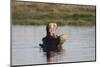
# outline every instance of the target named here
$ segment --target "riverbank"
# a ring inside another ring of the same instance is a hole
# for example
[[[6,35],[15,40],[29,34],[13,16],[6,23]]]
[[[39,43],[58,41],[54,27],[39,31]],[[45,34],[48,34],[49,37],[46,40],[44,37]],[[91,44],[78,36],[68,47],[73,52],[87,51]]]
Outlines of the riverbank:
[[[37,3],[31,2],[14,2],[12,6],[13,6],[12,9],[13,9],[12,14],[12,24],[17,25],[45,25],[53,21],[54,22],[58,24],[59,25],[71,25],[86,26],[91,26],[95,25],[96,21],[96,7],[94,6],[87,5],[89,6],[83,5],[85,6],[81,5],[77,5],[61,4],[45,3],[39,3],[35,2]]]

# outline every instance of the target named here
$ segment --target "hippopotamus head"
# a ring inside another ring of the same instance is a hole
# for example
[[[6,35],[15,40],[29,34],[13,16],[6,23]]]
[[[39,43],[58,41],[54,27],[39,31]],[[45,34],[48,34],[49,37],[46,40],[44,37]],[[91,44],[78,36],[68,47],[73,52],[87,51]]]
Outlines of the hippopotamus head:
[[[56,37],[57,25],[56,23],[49,23],[46,28],[47,34],[47,36],[50,36],[54,38]]]

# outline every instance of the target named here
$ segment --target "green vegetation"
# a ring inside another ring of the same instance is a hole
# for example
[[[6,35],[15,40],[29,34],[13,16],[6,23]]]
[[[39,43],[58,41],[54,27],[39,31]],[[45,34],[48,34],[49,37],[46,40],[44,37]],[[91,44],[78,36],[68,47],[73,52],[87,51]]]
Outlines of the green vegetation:
[[[96,21],[96,17],[95,19],[96,15],[95,13],[96,9],[95,11],[96,7],[95,6],[91,6],[87,5],[89,6],[75,5],[60,4],[46,3],[39,3],[35,2],[37,3],[31,2],[23,2],[13,1],[12,8],[12,24],[19,25],[45,25],[51,22],[54,22],[58,24],[59,25],[72,25],[87,26],[91,26],[95,25]]]

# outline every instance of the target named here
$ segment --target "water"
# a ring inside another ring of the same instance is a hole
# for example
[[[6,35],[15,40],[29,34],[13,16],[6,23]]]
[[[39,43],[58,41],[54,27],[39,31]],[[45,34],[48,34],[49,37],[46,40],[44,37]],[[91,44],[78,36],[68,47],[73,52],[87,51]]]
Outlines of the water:
[[[42,43],[42,39],[45,35],[46,37],[46,31],[45,26],[34,26],[26,25],[28,26],[22,25],[12,25],[12,65],[19,65],[40,64],[45,64],[47,63],[47,59],[44,52],[41,50],[39,44]],[[63,54],[60,54],[56,55],[56,63],[65,62],[70,62],[87,61],[91,61],[95,60],[95,29],[94,25],[93,27],[87,27],[71,26],[61,26],[63,27],[58,27],[57,34],[60,35],[63,31],[68,37],[68,41],[67,41],[63,44],[63,48],[64,50]]]

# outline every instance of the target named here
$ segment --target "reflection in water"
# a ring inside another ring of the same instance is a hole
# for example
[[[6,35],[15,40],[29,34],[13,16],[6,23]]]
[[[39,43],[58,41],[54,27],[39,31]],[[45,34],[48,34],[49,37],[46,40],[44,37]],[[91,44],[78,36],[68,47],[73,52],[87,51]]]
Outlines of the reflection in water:
[[[46,52],[47,62],[54,63],[56,63],[56,53],[53,51],[49,51],[51,52]]]

